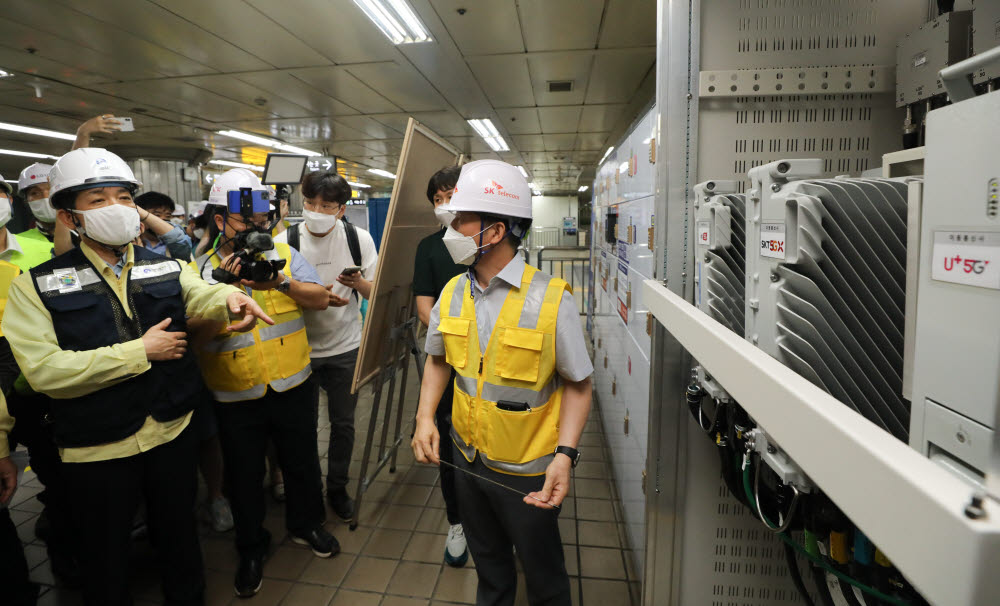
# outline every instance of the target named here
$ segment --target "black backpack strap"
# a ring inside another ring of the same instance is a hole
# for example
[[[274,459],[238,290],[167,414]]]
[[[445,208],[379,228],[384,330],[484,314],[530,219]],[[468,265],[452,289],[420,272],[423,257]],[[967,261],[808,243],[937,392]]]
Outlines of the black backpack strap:
[[[344,217],[342,219],[344,225],[349,249],[354,265],[360,267],[362,266],[362,257],[359,240],[356,227]],[[355,290],[351,291],[356,300],[359,300],[358,292]]]
[[[299,224],[297,223],[290,226],[287,230],[287,243],[301,253],[300,246],[300,237]]]

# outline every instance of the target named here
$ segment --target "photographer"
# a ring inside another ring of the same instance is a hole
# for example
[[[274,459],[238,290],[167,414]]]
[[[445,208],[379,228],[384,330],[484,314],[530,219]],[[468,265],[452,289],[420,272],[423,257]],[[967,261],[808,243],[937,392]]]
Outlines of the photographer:
[[[240,559],[234,586],[238,597],[252,597],[261,587],[263,562],[270,543],[270,534],[264,529],[265,505],[262,487],[266,444],[270,437],[275,444],[287,491],[286,526],[295,542],[309,545],[317,556],[329,557],[339,552],[339,542],[325,530],[320,469],[317,446],[317,409],[311,393],[309,349],[303,317],[303,309],[323,310],[327,307],[329,296],[311,265],[294,248],[271,241],[270,191],[247,169],[231,169],[214,181],[209,198],[211,241],[214,245],[194,262],[202,278],[209,282],[238,280],[274,320],[275,325],[242,336],[220,331],[198,351],[204,380],[214,395]]]
[[[304,222],[294,225],[277,239],[297,248],[309,262],[315,266],[329,292],[329,308],[323,311],[306,311],[305,318],[312,354],[312,366],[316,374],[314,396],[318,403],[318,388],[322,387],[327,395],[331,431],[328,457],[327,498],[331,508],[338,517],[348,522],[353,516],[354,504],[347,492],[348,473],[355,437],[354,421],[357,396],[350,391],[361,340],[360,299],[370,297],[377,257],[374,241],[367,231],[356,227],[345,220],[346,203],[351,197],[351,188],[344,178],[332,170],[306,173],[302,183]]]

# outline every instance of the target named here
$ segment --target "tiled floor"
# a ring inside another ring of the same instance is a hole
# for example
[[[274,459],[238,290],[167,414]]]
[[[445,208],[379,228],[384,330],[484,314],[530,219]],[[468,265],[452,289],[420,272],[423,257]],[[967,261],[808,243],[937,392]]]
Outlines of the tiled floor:
[[[384,469],[365,496],[358,530],[351,531],[331,515],[327,527],[341,542],[342,553],[330,559],[320,559],[288,539],[283,522],[283,507],[269,499],[266,524],[275,540],[264,570],[265,578],[261,593],[246,601],[233,598],[232,580],[237,562],[232,533],[218,534],[203,525],[202,544],[206,568],[208,605],[238,604],[259,605],[277,604],[347,606],[419,606],[475,603],[476,576],[472,560],[461,570],[442,565],[442,556],[448,527],[436,469],[415,464],[406,439],[400,450],[396,474]],[[627,547],[620,508],[616,503],[596,403],[581,446],[585,457],[576,470],[573,491],[563,508],[560,521],[574,604],[609,606],[638,604],[639,583],[630,576],[632,554]],[[78,605],[79,595],[54,583],[43,544],[34,538],[33,527],[41,507],[35,496],[41,486],[28,471],[13,501],[11,513],[25,546],[33,580],[44,585],[39,605]],[[160,603],[161,597],[152,551],[145,541],[135,545],[134,590],[137,605]],[[372,402],[370,389],[364,388],[359,403],[357,417],[357,442],[351,468],[353,492],[356,483]],[[323,400],[317,441],[325,473],[329,431]],[[410,372],[405,420],[412,418],[416,397],[416,372]],[[519,577],[518,604],[527,604],[523,580]]]

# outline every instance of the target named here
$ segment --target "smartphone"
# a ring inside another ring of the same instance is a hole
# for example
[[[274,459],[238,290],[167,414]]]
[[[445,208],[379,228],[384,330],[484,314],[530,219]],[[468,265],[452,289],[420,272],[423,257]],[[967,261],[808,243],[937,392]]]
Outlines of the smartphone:
[[[351,275],[355,273],[360,272],[362,268],[359,266],[351,266],[345,268],[341,273],[341,275]]]
[[[130,132],[135,130],[132,118],[130,117],[114,117],[115,120],[119,121],[120,125],[120,131],[125,132]]]
[[[504,400],[500,400],[496,403],[496,407],[501,410],[516,412],[521,412],[530,411],[530,406],[525,402],[516,402]]]

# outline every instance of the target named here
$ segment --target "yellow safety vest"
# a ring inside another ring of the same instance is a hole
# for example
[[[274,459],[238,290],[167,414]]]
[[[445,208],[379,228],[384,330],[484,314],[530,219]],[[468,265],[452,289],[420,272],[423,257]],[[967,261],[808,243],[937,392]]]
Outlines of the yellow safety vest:
[[[558,444],[560,408],[564,388],[555,368],[555,340],[558,311],[563,292],[569,290],[568,284],[527,265],[519,288],[510,288],[485,351],[481,351],[469,274],[458,275],[448,283],[441,293],[439,330],[442,334],[448,363],[456,369],[452,418],[452,440],[468,461],[473,461],[478,452],[485,465],[498,472],[526,476],[543,475]],[[501,401],[528,405],[525,411],[503,410],[496,405]]]
[[[42,242],[20,234],[15,235],[8,232],[8,238],[15,238],[22,252],[15,252],[10,256],[9,261],[0,260],[0,319],[5,309],[11,283],[22,271],[26,271],[51,259],[52,255],[52,245],[48,242]],[[0,338],[4,335],[0,330]]]
[[[281,393],[301,384],[311,375],[310,352],[301,308],[293,299],[275,290],[263,291],[253,290],[253,298],[276,323],[272,326],[259,321],[251,332],[233,333],[222,330],[198,352],[199,364],[206,384],[219,402],[231,402],[251,400],[264,396],[269,386]],[[221,262],[213,250],[209,250],[191,264],[195,270],[201,272],[204,279]],[[288,244],[275,243],[276,252],[286,261],[286,271],[290,268],[291,254]]]

